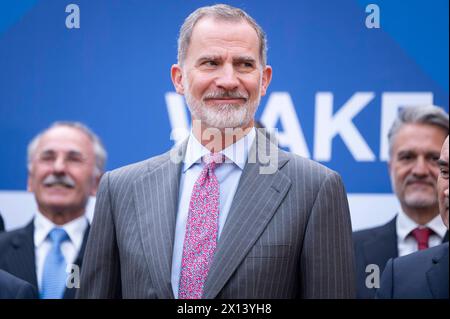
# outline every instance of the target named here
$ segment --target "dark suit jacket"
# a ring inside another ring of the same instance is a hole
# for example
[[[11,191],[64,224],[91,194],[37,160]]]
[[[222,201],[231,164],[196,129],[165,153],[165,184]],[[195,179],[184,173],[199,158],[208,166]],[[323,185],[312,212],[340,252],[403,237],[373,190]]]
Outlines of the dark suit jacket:
[[[29,283],[14,276],[0,269],[0,299],[32,299],[37,298],[37,293],[36,288]]]
[[[35,287],[38,287],[37,280],[35,261],[34,236],[34,224],[32,220],[27,226],[13,231],[1,233],[0,236],[0,268],[30,283]],[[84,235],[84,239],[79,253],[74,263],[81,268],[82,260],[89,231],[89,226]],[[66,299],[73,299],[77,289],[70,289],[66,288],[63,298]]]
[[[353,233],[353,237],[356,261],[357,291],[357,298],[362,299],[372,299],[375,297],[376,289],[367,288],[365,283],[367,275],[370,275],[365,271],[368,264],[377,264],[380,270],[380,276],[383,271],[386,264],[389,259],[398,257],[398,252],[396,226],[396,216],[390,221],[384,225],[377,227],[359,231]],[[444,242],[448,242],[448,231],[443,241]]]
[[[5,230],[4,223],[2,216],[0,214],[0,232],[4,231]]]
[[[449,245],[446,243],[438,246],[401,257],[389,260],[383,273],[380,284],[380,288],[377,292],[376,297],[382,299],[449,299]]]

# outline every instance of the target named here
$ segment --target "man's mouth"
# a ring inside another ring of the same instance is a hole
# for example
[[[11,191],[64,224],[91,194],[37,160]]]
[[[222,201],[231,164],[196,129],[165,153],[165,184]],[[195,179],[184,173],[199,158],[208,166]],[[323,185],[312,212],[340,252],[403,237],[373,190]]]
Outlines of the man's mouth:
[[[48,188],[57,187],[62,187],[70,189],[74,188],[74,186],[68,184],[62,183],[44,183],[44,186]]]
[[[208,98],[204,100],[206,103],[219,104],[225,104],[223,103],[230,104],[239,104],[247,102],[245,98]]]
[[[405,184],[408,186],[428,186],[432,187],[433,185],[432,183],[425,181],[412,181]]]

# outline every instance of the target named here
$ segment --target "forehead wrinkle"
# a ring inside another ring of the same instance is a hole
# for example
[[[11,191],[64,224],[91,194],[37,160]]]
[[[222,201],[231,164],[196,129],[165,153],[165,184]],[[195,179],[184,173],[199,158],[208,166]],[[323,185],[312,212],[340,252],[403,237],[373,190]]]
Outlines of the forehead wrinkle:
[[[197,46],[200,48],[205,47],[209,49],[215,46],[222,50],[226,49],[228,51],[233,50],[239,50],[256,51],[253,53],[259,56],[259,40],[256,32],[249,24],[242,22],[238,24],[225,21],[210,19],[209,17],[204,19],[200,20],[194,28],[191,39],[188,51],[189,51]],[[248,28],[252,31],[251,35],[243,31]],[[214,28],[207,24],[214,20]],[[224,27],[216,26],[221,24]],[[223,32],[224,29],[228,32]],[[228,28],[227,26],[233,26]]]
[[[83,154],[84,153],[82,149],[73,145],[57,145],[55,148],[55,145],[43,145],[42,147],[38,148],[38,153],[42,154],[43,153],[50,153],[48,152],[55,153],[61,153],[61,152],[66,154],[71,153]]]
[[[78,152],[82,154],[86,153],[87,154],[94,151],[93,147],[94,148],[92,140],[86,134],[81,131],[68,127],[58,127],[51,129],[42,135],[40,139],[37,148],[37,152],[41,152],[49,150],[56,152]]]
[[[198,55],[201,57],[207,56],[219,58],[223,59],[225,57],[230,57],[234,58],[239,57],[250,57],[256,60],[257,58],[257,53],[252,51],[250,47],[229,46],[225,44],[217,46],[205,43],[201,46],[199,45],[200,52]]]

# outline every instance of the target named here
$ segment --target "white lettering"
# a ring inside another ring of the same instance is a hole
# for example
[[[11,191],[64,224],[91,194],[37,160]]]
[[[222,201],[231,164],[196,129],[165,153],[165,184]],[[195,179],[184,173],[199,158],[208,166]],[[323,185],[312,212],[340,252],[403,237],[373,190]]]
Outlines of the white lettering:
[[[285,92],[273,92],[270,96],[261,118],[261,122],[269,129],[274,129],[279,119],[283,129],[282,133],[278,132],[276,136],[281,147],[289,147],[290,151],[301,156],[309,158],[310,155],[296,111],[289,93]]]
[[[366,13],[370,13],[366,18],[365,23],[366,27],[370,29],[375,28],[380,28],[380,9],[378,5],[374,4],[370,4],[366,6],[366,10],[365,11]]]
[[[374,93],[370,92],[362,92],[356,93],[341,107],[337,113],[333,116],[333,95],[329,92],[321,92],[316,94],[316,101],[314,153],[314,158],[319,161],[330,161],[332,152],[332,141],[335,136],[339,134],[353,156],[358,161],[375,161],[375,156],[351,120],[374,98]]]
[[[80,27],[80,9],[78,5],[74,4],[70,4],[66,6],[65,11],[66,13],[70,13],[66,18],[65,23],[67,28],[70,29],[79,29]]]

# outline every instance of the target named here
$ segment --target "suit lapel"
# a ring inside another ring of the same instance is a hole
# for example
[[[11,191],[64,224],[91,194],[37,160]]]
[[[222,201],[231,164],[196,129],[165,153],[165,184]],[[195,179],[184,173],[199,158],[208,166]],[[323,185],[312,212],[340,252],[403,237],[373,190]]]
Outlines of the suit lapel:
[[[30,283],[36,287],[38,287],[37,283],[36,268],[35,264],[34,233],[34,226],[33,220],[24,228],[13,238],[12,243],[13,248],[11,254],[10,259],[9,265],[10,264],[11,273],[24,280]]]
[[[166,153],[157,164],[149,167],[149,172],[136,182],[134,186],[135,203],[136,207],[138,223],[143,245],[145,258],[149,268],[149,271],[152,281],[157,289],[159,298],[168,299],[174,297],[171,285],[171,271],[173,247],[179,191],[179,185],[182,163],[176,163],[171,160],[169,153]],[[175,149],[177,149],[184,153],[187,143],[184,143]]]
[[[447,243],[449,240],[449,233],[447,229],[447,232],[446,232],[442,241],[442,243]]]
[[[436,255],[432,260],[432,264],[431,268],[427,271],[426,275],[427,279],[433,298],[438,299],[444,299],[449,297],[449,279],[448,275],[449,271],[449,257],[448,244],[444,244],[441,250],[442,253],[440,255]]]
[[[87,242],[88,237],[90,228],[89,224],[85,231],[81,247],[76,259],[75,258],[74,264],[78,266],[79,267],[81,272],[82,263],[85,249]],[[72,289],[66,288],[63,297],[63,299],[75,299],[76,289]]]
[[[372,240],[368,241],[364,244],[364,252],[366,260],[366,264],[374,264],[379,266],[381,275],[387,262],[391,258],[399,257],[398,256],[397,238],[396,231],[396,216],[387,224],[384,227]]]
[[[288,191],[291,185],[290,179],[278,170],[288,161],[286,156],[276,148],[274,155],[273,149],[269,160],[276,165],[274,174],[260,174],[261,165],[256,161],[252,160],[253,152],[257,151],[257,156],[266,152],[263,148],[267,140],[258,134],[257,139],[250,152],[248,161],[241,176],[226,223],[218,242],[217,248],[204,289],[204,298],[209,299],[216,297],[242,261],[264,230]]]
[[[82,244],[80,248],[80,250],[77,257],[75,261],[75,264],[79,265],[81,268],[82,264],[83,258],[89,234],[90,229],[90,225],[88,225],[85,231],[83,238]]]

